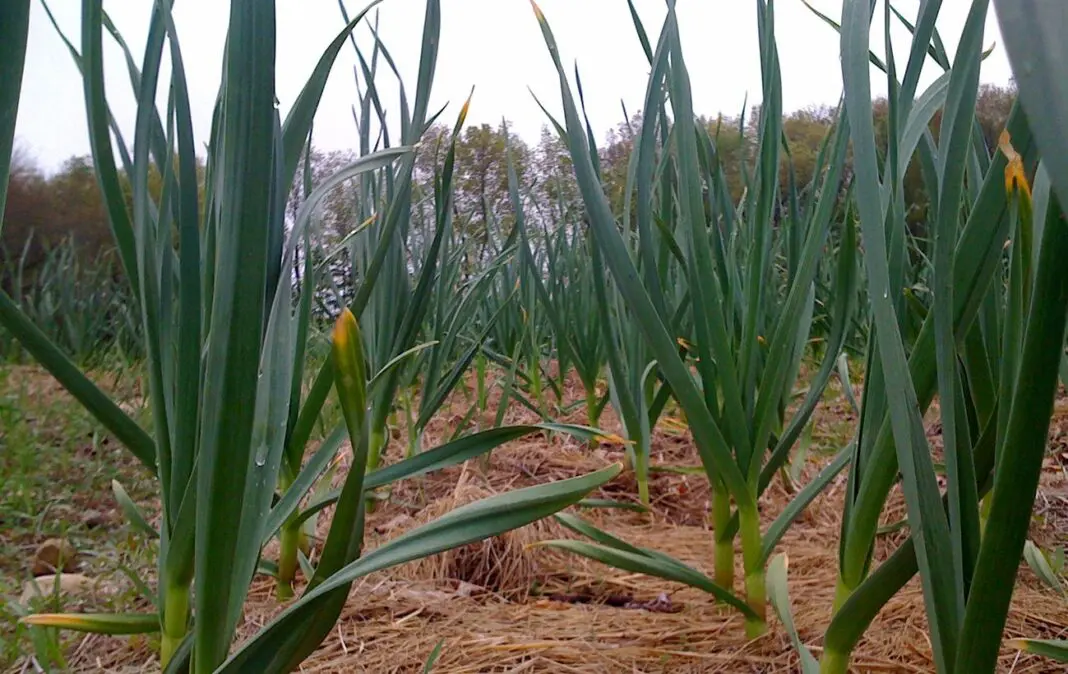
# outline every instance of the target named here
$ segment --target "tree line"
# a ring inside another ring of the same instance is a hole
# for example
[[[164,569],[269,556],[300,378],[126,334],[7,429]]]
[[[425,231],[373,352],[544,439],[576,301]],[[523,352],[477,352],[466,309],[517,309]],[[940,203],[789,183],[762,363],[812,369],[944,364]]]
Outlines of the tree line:
[[[581,203],[566,145],[547,125],[533,144],[511,131],[507,120],[497,125],[472,125],[464,129],[457,145],[455,170],[454,229],[467,243],[467,266],[474,269],[502,247],[514,219],[509,195],[507,153],[511,153],[524,200],[538,224],[548,230],[582,220]],[[49,252],[71,240],[81,263],[114,265],[114,274],[122,273],[110,253],[113,242],[89,155],[70,157],[52,176],[46,176],[25,150],[15,153],[0,242],[3,287],[17,297],[33,284],[34,272],[47,262]],[[752,171],[761,109],[755,106],[742,114],[698,118],[714,140],[718,160],[735,204],[745,192],[747,172]],[[822,143],[835,122],[837,109],[824,104],[788,113],[783,122],[785,157],[779,170],[784,191],[788,180],[800,185],[810,183]],[[617,214],[623,213],[629,158],[642,115],[638,112],[609,131],[598,157],[605,189]],[[342,187],[325,197],[314,247],[323,255],[355,229],[353,194]],[[1015,86],[982,85],[976,105],[977,130],[988,148],[994,148],[1016,96]],[[286,212],[294,217],[309,189],[358,157],[356,150],[313,150],[302,162],[307,179],[295,181]],[[417,153],[414,208],[430,196],[451,129],[439,122],[429,129]],[[927,216],[927,200],[919,162],[913,161],[904,180],[909,225],[922,234]],[[887,147],[889,109],[885,98],[872,102],[879,148]],[[941,115],[936,114],[929,127],[936,138]],[[337,269],[345,269],[344,251],[334,261]],[[133,199],[129,181],[123,183],[127,199]],[[158,195],[159,175],[150,189]]]

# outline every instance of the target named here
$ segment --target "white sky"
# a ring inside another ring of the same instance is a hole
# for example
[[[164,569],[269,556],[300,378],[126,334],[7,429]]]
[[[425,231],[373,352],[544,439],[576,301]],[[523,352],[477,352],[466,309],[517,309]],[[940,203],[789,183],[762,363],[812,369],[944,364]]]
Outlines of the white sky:
[[[559,110],[559,92],[551,62],[528,0],[442,0],[441,46],[430,110],[451,103],[442,120],[451,123],[473,84],[476,88],[468,123],[496,123],[506,116],[520,135],[533,143],[546,120],[526,88],[532,89],[554,114]],[[554,31],[567,68],[579,62],[590,119],[600,137],[622,120],[621,99],[632,114],[640,108],[649,71],[624,0],[541,0],[540,4]],[[759,102],[760,79],[755,0],[677,0],[683,43],[693,88],[695,110],[704,114],[738,114],[748,92],[750,104]],[[33,3],[27,61],[17,127],[16,140],[49,173],[69,156],[89,153],[81,84],[77,69],[38,2]],[[788,111],[814,104],[835,104],[841,91],[837,35],[804,7],[800,0],[776,1],[776,30],[782,70],[784,107]],[[175,18],[190,86],[197,143],[206,142],[219,81],[229,3],[218,0],[176,0]],[[284,116],[324,49],[343,25],[336,0],[278,0],[277,90]],[[358,145],[350,107],[357,97],[352,75],[355,53],[348,45],[340,55],[316,117],[315,145],[325,149],[351,148]],[[382,37],[404,75],[410,100],[414,94],[425,0],[387,0],[379,6]],[[130,141],[135,111],[125,64],[119,51],[105,34],[108,51],[105,71],[111,107]],[[107,0],[105,6],[139,60],[152,4],[147,0]],[[1006,85],[1011,73],[1001,45],[994,9],[990,9],[984,45],[997,47],[982,69],[982,81]],[[971,2],[945,0],[938,24],[951,59]],[[60,25],[76,45],[80,42],[80,1],[50,0]],[[654,45],[665,13],[663,0],[635,0]],[[895,51],[901,71],[907,58],[908,33],[898,25]],[[840,14],[841,0],[812,0],[814,5],[836,19]],[[898,0],[895,5],[906,17],[914,17],[920,0]],[[876,22],[872,42],[882,54],[881,20]],[[884,76],[873,69],[873,91],[884,92]],[[938,67],[929,60],[923,82],[931,82]],[[364,0],[346,0],[351,15],[363,7]],[[385,106],[396,105],[396,94],[385,88]],[[369,44],[367,25],[356,30],[362,44]]]

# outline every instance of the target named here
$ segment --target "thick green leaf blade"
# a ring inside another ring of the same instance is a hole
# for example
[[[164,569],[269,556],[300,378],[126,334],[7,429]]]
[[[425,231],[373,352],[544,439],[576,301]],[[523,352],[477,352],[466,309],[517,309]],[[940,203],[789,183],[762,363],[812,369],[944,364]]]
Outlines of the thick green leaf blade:
[[[956,653],[956,639],[960,621],[955,598],[960,581],[954,574],[948,522],[941,508],[938,487],[925,435],[915,387],[910,377],[899,323],[891,296],[889,261],[873,122],[870,112],[871,87],[867,61],[871,12],[870,0],[846,0],[842,25],[842,67],[849,124],[852,130],[857,186],[857,204],[860,212],[864,246],[864,255],[875,326],[878,332],[878,354],[884,374],[891,423],[922,580],[927,611],[930,617],[933,652],[940,671],[947,671]]]
[[[1058,379],[1058,367],[1062,357],[1068,311],[1068,275],[1064,274],[1063,261],[1068,258],[1068,232],[1058,198],[1055,191],[1051,196],[1020,365],[1019,379],[1028,384],[1017,389],[1003,443],[1010,451],[1002,452],[995,472],[992,499],[966,610],[955,672],[990,671],[995,668],[998,651],[1032,514],[1032,508],[1041,472]]]
[[[847,665],[848,656],[882,607],[918,572],[916,552],[911,536],[851,594],[833,618],[825,634],[823,661],[832,660],[843,666]],[[974,449],[977,482],[986,484],[993,468],[997,433],[993,417],[987,424]],[[984,494],[987,489],[980,487],[979,494]],[[828,671],[841,671],[832,668]],[[942,506],[946,507],[945,498]]]
[[[655,551],[635,546],[596,527],[583,519],[567,513],[559,513],[553,517],[561,524],[575,532],[588,537],[599,544],[608,547],[642,556],[657,556],[664,561],[675,562],[671,557]]]
[[[200,418],[199,395],[201,381],[202,311],[204,304],[201,262],[201,226],[196,153],[190,99],[182,54],[170,9],[165,3],[156,7],[165,22],[170,51],[179,169],[176,201],[177,205],[179,311],[174,373],[177,379],[173,425],[173,440],[170,444],[171,457],[169,495],[183,494],[190,482],[196,458],[197,430]],[[151,102],[145,102],[146,107],[154,108]]]
[[[963,339],[972,325],[997,273],[1009,232],[1009,222],[1003,172],[1006,166],[1006,158],[999,152],[994,157],[981,191],[959,241],[954,263],[954,311],[957,340]],[[841,574],[854,583],[859,582],[878,526],[878,517],[896,475],[896,454],[890,422],[884,417],[864,474],[855,505],[851,510],[842,558]],[[909,358],[910,373],[926,410],[933,397],[936,385],[933,319],[927,316]],[[1007,125],[1018,150],[1025,155],[1033,155],[1034,147],[1026,118],[1018,104],[1013,109]]]
[[[13,0],[0,6],[0,232],[2,232],[8,182],[13,149],[15,127],[20,98],[29,28],[30,0]]]
[[[367,374],[361,329],[353,313],[346,308],[336,322],[333,334],[332,355],[335,372],[334,378],[343,415],[353,449],[353,460],[338,499],[331,526],[316,568],[305,591],[306,596],[342,567],[359,557],[362,551],[364,531],[364,482],[368,459],[368,413]],[[337,620],[348,594],[348,585],[336,588],[319,602],[316,613],[287,635],[285,641],[275,645],[275,666],[291,672],[318,646]]]
[[[244,0],[232,3],[221,95],[220,145],[216,178],[220,201],[209,336],[206,347],[197,476],[196,543],[195,584],[196,605],[194,670],[211,671],[225,660],[239,616],[237,611],[248,591],[247,582],[234,582],[231,573],[248,567],[250,577],[260,550],[239,547],[236,533],[254,513],[254,506],[246,507],[243,499],[258,450],[252,444],[255,410],[254,399],[261,361],[262,331],[267,316],[268,234],[266,223],[272,222],[274,174],[278,169],[274,141],[276,137],[275,80],[276,15],[273,4]]]
[[[587,441],[600,437],[600,432],[595,429],[575,425],[543,423],[530,425],[501,426],[462,437],[432,449],[422,452],[402,461],[368,473],[364,480],[364,490],[368,491],[400,481],[446,468],[480,456],[510,441],[535,432],[558,433],[570,435],[580,440]],[[340,490],[332,490],[312,499],[300,514],[300,518],[306,518],[336,502],[340,496]],[[630,507],[634,504],[617,504],[616,507]],[[278,517],[272,514],[272,523]],[[284,504],[280,503],[276,508],[280,508]]]
[[[959,623],[963,615],[966,585],[970,579],[979,537],[978,503],[974,495],[974,472],[967,427],[960,423],[964,413],[962,396],[958,393],[961,383],[953,312],[954,306],[953,261],[959,231],[960,203],[964,195],[965,170],[971,147],[971,137],[978,86],[983,30],[988,5],[987,0],[976,0],[968,15],[949,80],[945,109],[940,130],[938,215],[934,227],[934,243],[932,288],[934,295],[931,310],[934,319],[937,376],[950,507],[949,517],[955,606],[951,613]]]
[[[91,149],[97,178],[108,213],[109,221],[126,275],[133,288],[135,296],[139,296],[136,244],[132,223],[116,166],[111,143],[110,126],[111,117],[106,100],[104,81],[102,26],[103,20],[102,0],[90,0],[83,3],[82,20],[82,45],[81,64]]]

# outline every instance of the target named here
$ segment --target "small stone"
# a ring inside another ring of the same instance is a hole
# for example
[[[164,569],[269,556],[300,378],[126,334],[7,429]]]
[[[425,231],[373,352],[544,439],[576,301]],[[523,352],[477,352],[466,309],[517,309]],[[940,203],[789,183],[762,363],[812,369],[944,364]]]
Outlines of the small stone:
[[[58,577],[58,588],[56,575],[43,575],[26,582],[19,603],[26,607],[34,598],[51,596],[55,592],[65,595],[89,595],[93,585],[89,578],[80,574],[63,574]]]
[[[73,545],[65,539],[54,538],[44,541],[35,551],[32,569],[33,576],[40,576],[57,572],[71,573],[77,569],[77,552]]]
[[[109,525],[114,521],[114,511],[106,511],[90,510],[85,512],[82,516],[83,521],[88,529],[92,529]]]

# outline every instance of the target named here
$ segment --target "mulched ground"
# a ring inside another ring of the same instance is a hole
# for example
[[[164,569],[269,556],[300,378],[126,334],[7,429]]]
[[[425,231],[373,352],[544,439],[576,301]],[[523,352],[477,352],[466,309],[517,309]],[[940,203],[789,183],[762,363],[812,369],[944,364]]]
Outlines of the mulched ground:
[[[799,672],[798,657],[769,606],[769,633],[753,642],[745,638],[742,618],[701,592],[528,544],[570,535],[556,523],[548,520],[493,540],[365,578],[354,585],[343,618],[319,651],[302,666],[302,672],[418,672],[437,643],[443,644],[434,672]],[[477,461],[396,486],[391,501],[371,514],[368,524],[368,549],[460,504],[494,493],[580,474],[623,459],[621,448],[607,443],[592,448],[573,439],[538,435],[514,442],[494,452],[487,468]],[[712,537],[708,523],[708,489],[703,477],[658,473],[651,478],[652,512],[571,509],[625,540],[670,554],[712,575]],[[790,595],[800,636],[817,657],[829,618],[835,581],[844,474],[805,512],[777,548],[788,553]],[[854,672],[934,672],[919,581],[915,578],[882,611],[854,653]],[[1032,538],[1042,546],[1068,542],[1068,399],[1061,397],[1051,432],[1052,451],[1038,499]],[[1043,586],[1022,563],[1005,637],[1068,638],[1068,603]],[[70,654],[75,670],[122,672],[159,671],[145,640],[88,636]],[[856,421],[845,402],[834,398],[819,407],[812,452],[802,482],[814,476]],[[687,433],[668,426],[657,430],[653,452],[655,465],[700,465]],[[270,579],[260,578],[250,594],[242,637],[252,633],[280,609]],[[1003,647],[999,672],[1065,672],[1046,660]],[[768,524],[791,497],[778,478],[761,500],[762,516]],[[636,500],[633,476],[625,473],[593,496]],[[448,413],[430,425],[424,446],[450,432],[462,414]],[[880,562],[908,533],[901,530],[881,537],[875,559]],[[899,493],[894,493],[883,517],[890,524],[905,515]],[[533,420],[524,409],[510,411],[508,422]],[[612,431],[617,422],[607,410],[601,426]],[[740,555],[736,590],[742,591]],[[580,412],[571,421],[582,423]]]

